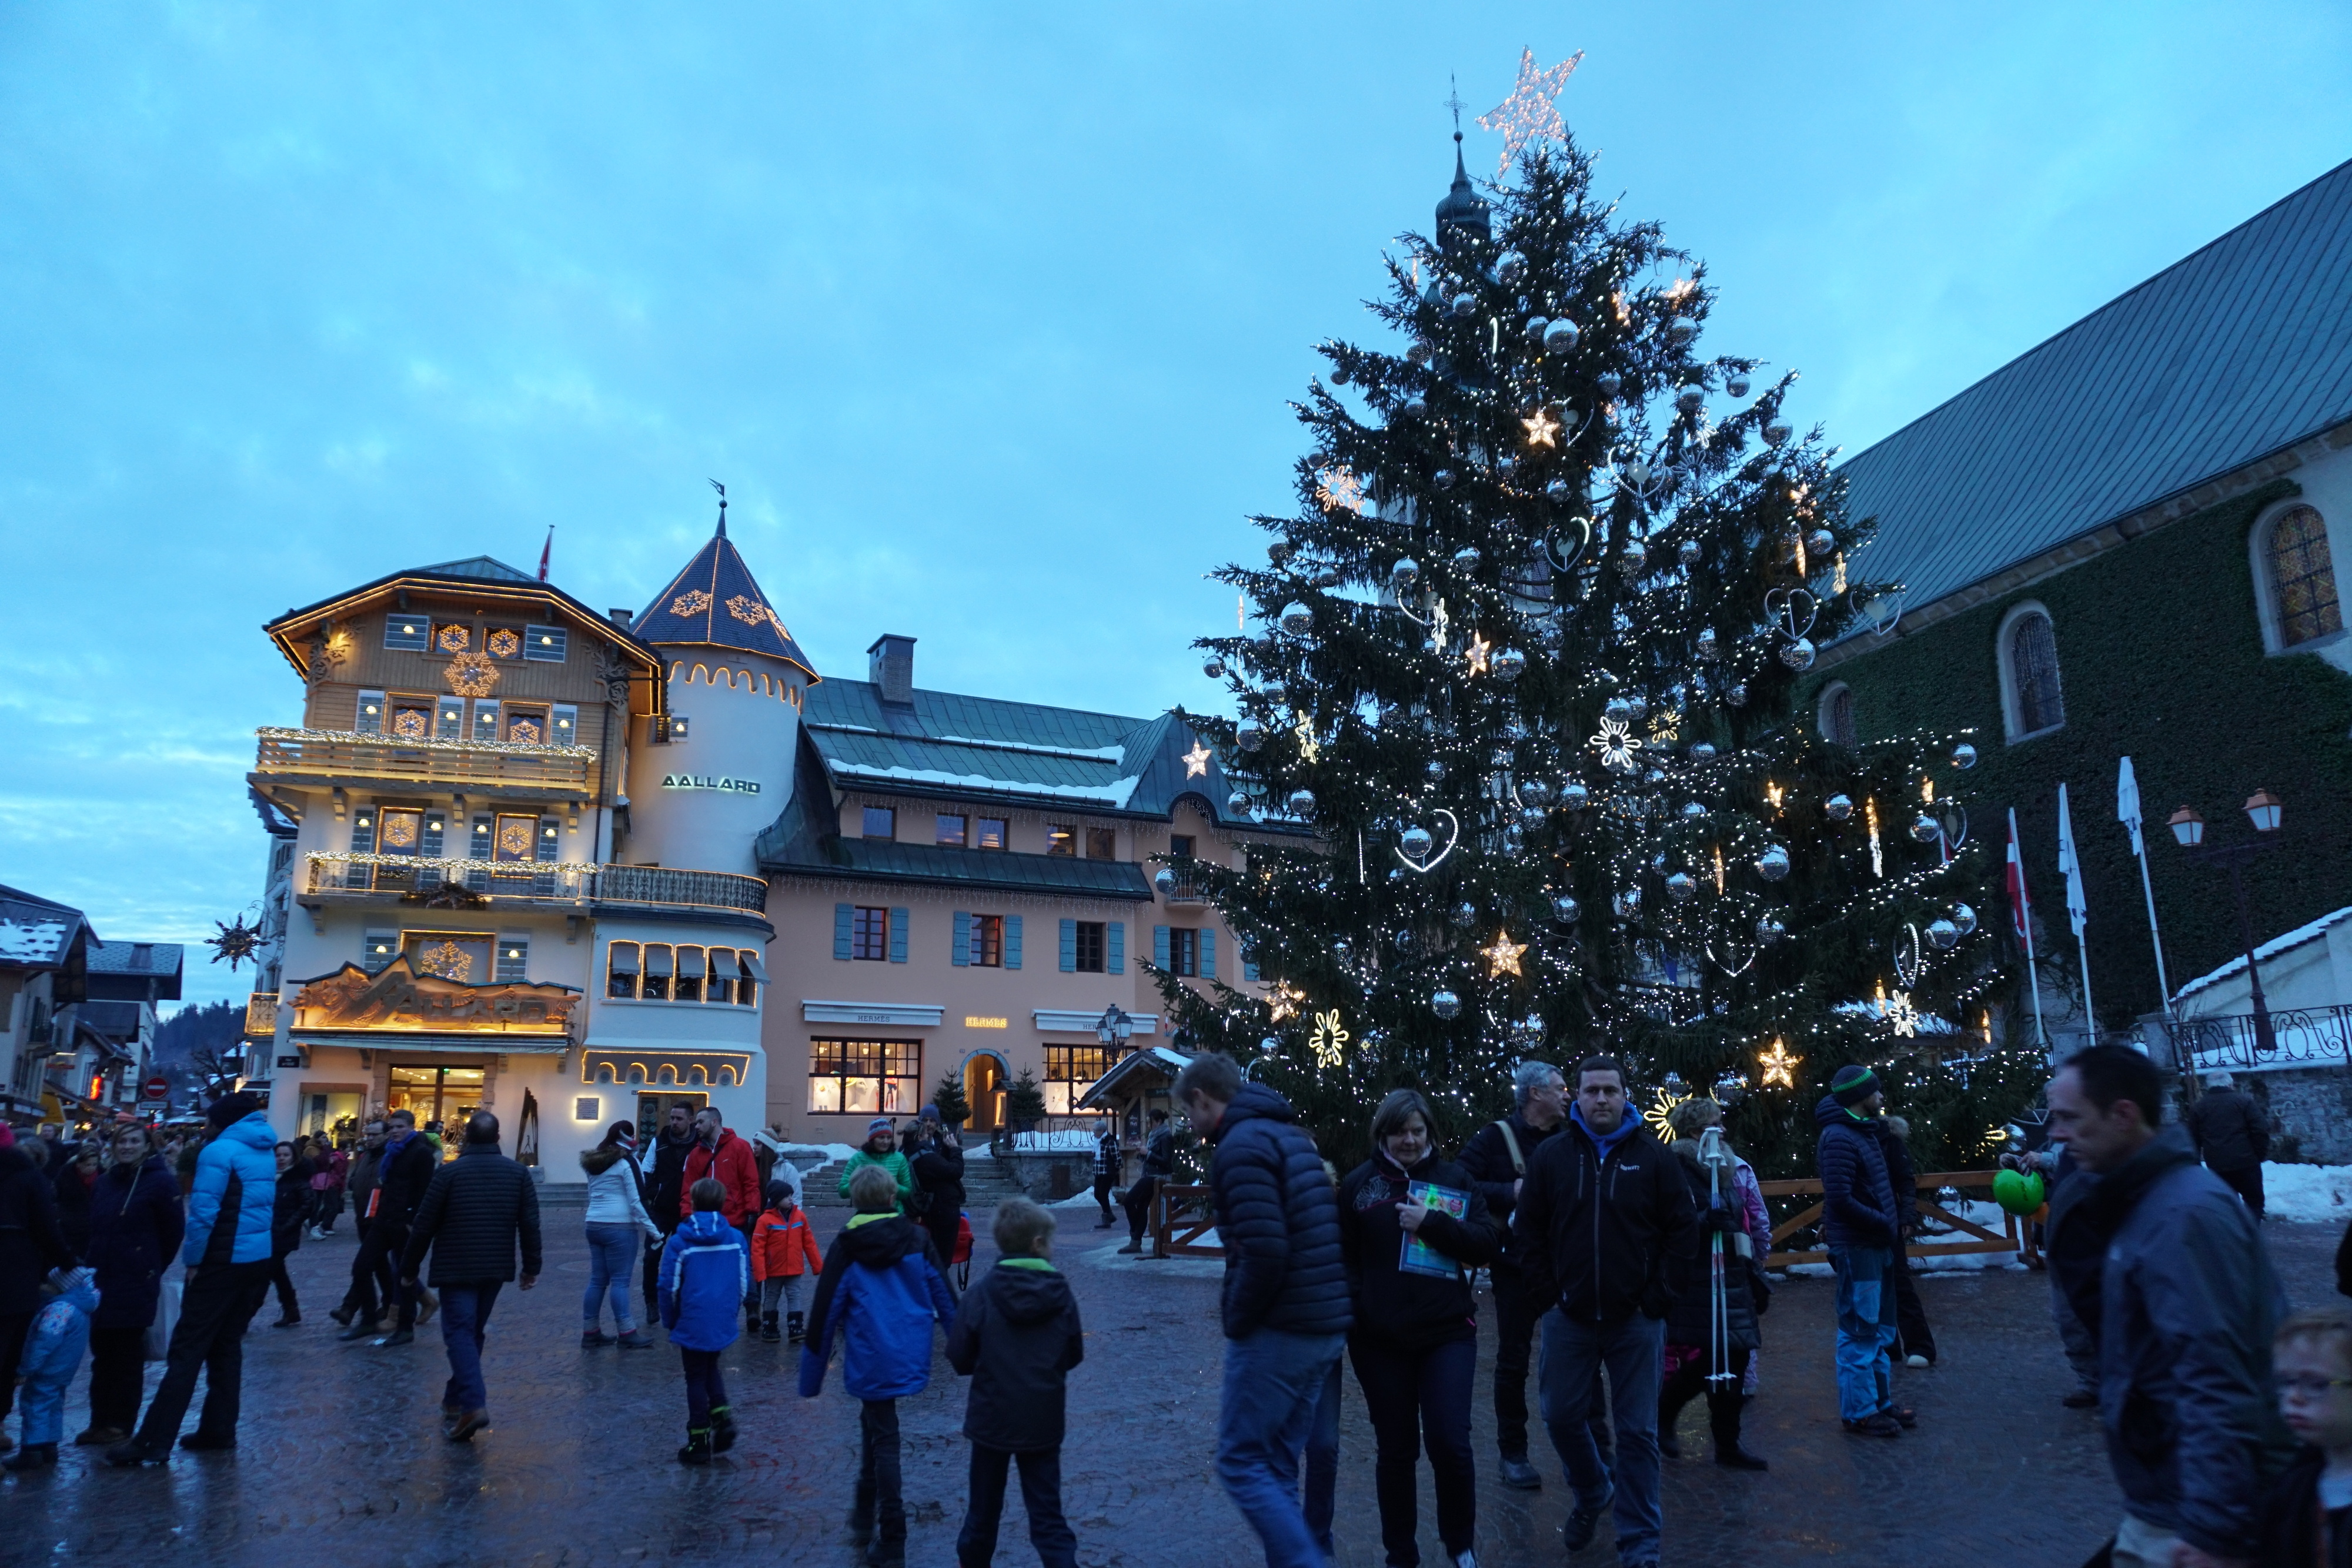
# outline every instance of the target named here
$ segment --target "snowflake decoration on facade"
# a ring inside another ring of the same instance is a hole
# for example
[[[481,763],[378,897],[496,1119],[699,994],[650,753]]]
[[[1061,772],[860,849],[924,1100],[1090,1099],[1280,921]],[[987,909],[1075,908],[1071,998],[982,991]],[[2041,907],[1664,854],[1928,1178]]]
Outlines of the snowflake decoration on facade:
[[[1360,513],[1364,494],[1362,483],[1348,467],[1340,466],[1318,471],[1315,496],[1317,500],[1322,507]]]
[[[1307,998],[1303,991],[1286,981],[1277,981],[1271,988],[1266,998],[1271,1020],[1276,1023],[1298,1015]]]
[[[404,708],[394,712],[392,722],[392,733],[404,738],[425,738],[429,723],[424,712],[414,708]]]
[[[1204,777],[1213,754],[1202,743],[1196,738],[1194,748],[1181,757],[1186,767],[1186,777]]]
[[[1671,1120],[1671,1114],[1675,1108],[1691,1098],[1689,1094],[1675,1094],[1662,1088],[1656,1091],[1653,1104],[1643,1114],[1643,1119],[1662,1142],[1672,1142],[1675,1135]]]
[[[1767,1051],[1759,1054],[1760,1083],[1763,1088],[1793,1088],[1793,1073],[1803,1059],[1790,1053],[1781,1040],[1776,1037]]]
[[[1538,407],[1533,415],[1522,421],[1528,446],[1554,447],[1560,426],[1546,408]]]
[[[470,646],[470,627],[450,624],[440,627],[436,638],[437,646],[443,651],[455,653],[463,652]]]
[[[460,696],[474,698],[486,696],[496,687],[499,674],[488,655],[475,652],[460,653],[446,669],[445,675],[451,691]]]
[[[514,818],[503,821],[499,827],[497,837],[497,850],[499,860],[517,861],[528,859],[532,850],[533,825],[526,819]]]
[[[234,974],[241,961],[252,959],[257,963],[257,951],[262,942],[262,931],[257,926],[247,926],[241,913],[230,925],[215,921],[218,936],[203,940],[215,949],[213,963],[228,962]]]
[[[1507,931],[1499,934],[1496,942],[1491,947],[1480,950],[1482,956],[1488,961],[1490,978],[1498,977],[1504,974],[1522,975],[1521,956],[1528,949],[1527,945],[1512,943]]]
[[[1351,1037],[1342,1025],[1340,1012],[1335,1009],[1315,1015],[1315,1027],[1309,1041],[1318,1066],[1328,1069],[1339,1067],[1343,1061],[1345,1046]]]
[[[1584,56],[1580,51],[1548,70],[1538,68],[1531,47],[1524,51],[1512,93],[1501,105],[1477,120],[1478,126],[1489,131],[1500,131],[1505,140],[1496,176],[1498,181],[1507,174],[1512,162],[1527,145],[1545,140],[1565,137],[1565,127],[1554,102]]]
[[[726,607],[732,617],[740,622],[755,627],[767,623],[772,613],[766,605],[747,596],[739,595],[730,598],[726,602]]]
[[[500,629],[489,634],[486,645],[492,656],[501,660],[511,660],[518,655],[521,648],[520,637],[510,629]]]
[[[1591,738],[1590,744],[1599,750],[1603,766],[1614,772],[1630,775],[1636,768],[1634,754],[1643,745],[1640,738],[1632,735],[1629,723],[1622,719],[1603,716],[1600,721],[1600,731]]]
[[[421,972],[462,984],[467,983],[473,962],[472,956],[452,941],[445,940],[421,954],[417,967]]]
[[[683,619],[691,618],[707,611],[713,601],[710,593],[698,590],[689,591],[673,601],[670,610],[673,616]]]

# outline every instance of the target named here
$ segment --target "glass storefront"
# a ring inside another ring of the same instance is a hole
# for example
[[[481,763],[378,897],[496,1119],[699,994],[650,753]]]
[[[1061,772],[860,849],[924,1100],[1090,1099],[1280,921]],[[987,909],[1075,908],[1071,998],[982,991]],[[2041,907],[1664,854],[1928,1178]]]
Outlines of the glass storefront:
[[[465,1119],[482,1105],[486,1070],[481,1065],[395,1064],[391,1067],[385,1108],[387,1113],[404,1108],[414,1113],[420,1129],[436,1134],[442,1138],[445,1157],[456,1157]]]

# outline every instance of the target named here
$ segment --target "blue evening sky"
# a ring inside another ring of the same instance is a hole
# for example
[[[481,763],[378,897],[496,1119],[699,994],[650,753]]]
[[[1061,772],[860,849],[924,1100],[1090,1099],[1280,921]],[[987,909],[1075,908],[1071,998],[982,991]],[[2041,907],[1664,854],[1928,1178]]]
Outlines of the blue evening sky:
[[[255,726],[298,721],[299,685],[257,629],[270,616],[394,569],[485,552],[530,570],[552,523],[556,582],[593,606],[642,605],[710,528],[709,476],[730,485],[733,537],[820,670],[863,676],[863,649],[883,630],[916,634],[920,685],[1140,715],[1216,699],[1187,643],[1232,623],[1234,601],[1203,572],[1263,543],[1244,515],[1286,508],[1299,434],[1288,413],[1323,335],[1363,335],[1383,244],[1429,217],[1450,176],[1447,73],[1477,113],[1505,98],[1524,45],[1544,64],[1587,51],[1559,105],[1626,205],[1706,259],[1723,296],[1704,345],[1803,370],[1793,410],[1856,451],[2331,166],[2352,147],[2352,13],[2332,0],[2172,4],[1406,5],[1382,4],[1122,5],[142,5],[57,0],[0,14],[0,881],[85,907],[104,936],[193,940],[256,898],[265,842],[244,796]],[[193,952],[192,999],[245,988]],[[1493,173],[1498,140],[1471,129],[1472,168]]]

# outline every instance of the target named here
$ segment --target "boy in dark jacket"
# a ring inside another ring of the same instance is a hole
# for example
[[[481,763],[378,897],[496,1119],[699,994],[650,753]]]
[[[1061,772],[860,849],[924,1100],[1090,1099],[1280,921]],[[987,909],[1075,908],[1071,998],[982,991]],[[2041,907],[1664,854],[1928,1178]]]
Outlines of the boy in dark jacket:
[[[2281,1416],[2296,1438],[2305,1445],[2265,1497],[2258,1520],[2260,1568],[2309,1568],[2352,1561],[2352,1317],[2339,1309],[2325,1308],[2298,1313],[2282,1324],[2273,1342],[2273,1374]]]
[[[1871,1069],[1849,1064],[1838,1069],[1815,1113],[1822,1129],[1816,1159],[1823,1191],[1822,1231],[1836,1277],[1836,1372],[1842,1425],[1849,1434],[1893,1438],[1913,1422],[1909,1411],[1893,1406],[1890,1354],[1898,1335],[1897,1294],[1892,1279],[1894,1249],[1901,1245],[1900,1218],[1877,1118],[1885,1095]]]
[[[1048,1211],[1026,1198],[1013,1198],[997,1207],[992,1231],[1002,1257],[982,1283],[964,1296],[949,1335],[947,1354],[957,1373],[972,1377],[964,1430],[972,1444],[967,1514],[956,1545],[961,1568],[986,1568],[995,1552],[1009,1469],[1017,1455],[1032,1542],[1045,1568],[1076,1568],[1075,1537],[1061,1509],[1059,1448],[1065,1435],[1066,1375],[1083,1360],[1083,1332],[1074,1295],[1050,1260],[1055,1222]]]
[[[682,1463],[700,1466],[734,1445],[736,1428],[719,1366],[719,1355],[738,1337],[737,1307],[750,1289],[751,1270],[745,1239],[723,1216],[729,1190],[721,1181],[706,1176],[694,1181],[687,1196],[694,1207],[664,1245],[660,1269],[659,1312],[672,1342],[680,1347],[687,1387],[689,1419],[688,1443],[677,1454]]]
[[[844,1342],[844,1385],[861,1403],[861,1462],[850,1526],[876,1568],[904,1568],[906,1523],[901,1490],[900,1445],[896,1400],[927,1387],[931,1354],[931,1322],[951,1326],[956,1305],[923,1229],[899,1214],[899,1186],[894,1172],[878,1160],[861,1166],[847,1185],[856,1213],[826,1256],[812,1306],[800,1373],[800,1391],[805,1398],[820,1395],[835,1340]]]

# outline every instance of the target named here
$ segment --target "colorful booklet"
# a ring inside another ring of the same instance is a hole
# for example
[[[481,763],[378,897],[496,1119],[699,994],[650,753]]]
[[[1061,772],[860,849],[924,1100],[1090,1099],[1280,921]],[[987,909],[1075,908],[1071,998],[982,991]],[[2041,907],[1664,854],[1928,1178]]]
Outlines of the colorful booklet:
[[[1398,1266],[1401,1272],[1448,1279],[1459,1278],[1461,1270],[1457,1262],[1423,1241],[1416,1233],[1406,1232]],[[1423,1181],[1407,1184],[1407,1197],[1459,1220],[1466,1212],[1468,1194]]]

